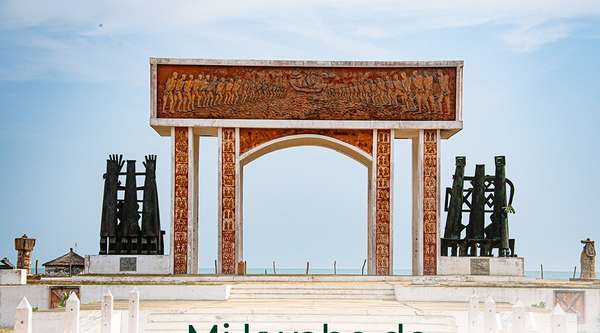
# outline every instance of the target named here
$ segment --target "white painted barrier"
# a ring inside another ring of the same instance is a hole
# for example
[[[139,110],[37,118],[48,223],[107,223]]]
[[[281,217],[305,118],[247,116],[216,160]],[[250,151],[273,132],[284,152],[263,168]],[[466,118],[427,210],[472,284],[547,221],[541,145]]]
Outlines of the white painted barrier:
[[[135,290],[132,290],[129,295],[128,310],[128,333],[139,333],[139,306],[140,308],[139,301],[139,291]]]
[[[551,320],[552,329],[552,333],[567,333],[567,317],[565,313],[561,307],[557,304],[554,309],[552,313]]]
[[[65,304],[65,319],[64,323],[65,326],[64,333],[79,333],[80,326],[79,322],[80,318],[80,301],[75,293],[71,291],[71,293]]]
[[[469,302],[468,313],[468,333],[480,333],[479,312],[479,299],[477,295],[473,294],[470,298]]]
[[[492,297],[489,295],[485,302],[484,311],[484,328],[483,332],[488,333],[498,333],[498,324],[497,317],[496,304]]]
[[[23,297],[21,301],[18,305],[16,309],[14,331],[14,333],[32,333],[32,308],[29,302],[26,297]]]
[[[102,300],[101,307],[101,333],[113,333],[113,327],[112,329],[113,321],[113,311],[114,303],[113,296],[109,289],[104,295]]]
[[[512,312],[511,324],[512,328],[512,333],[527,333],[527,319],[525,307],[523,303],[518,299],[517,302],[513,305]]]

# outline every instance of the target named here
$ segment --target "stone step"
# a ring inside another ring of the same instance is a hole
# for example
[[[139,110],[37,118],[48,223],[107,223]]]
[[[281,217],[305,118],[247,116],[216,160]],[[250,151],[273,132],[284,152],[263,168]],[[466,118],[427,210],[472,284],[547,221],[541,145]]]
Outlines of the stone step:
[[[345,300],[345,299],[350,300],[354,299],[359,300],[377,299],[378,300],[393,300],[395,299],[394,295],[360,294],[334,294],[312,293],[268,293],[265,292],[261,293],[245,293],[233,294],[229,297],[232,299],[327,299],[332,300],[336,299]]]
[[[318,298],[327,299],[370,299],[391,300],[395,298],[394,292],[394,288],[391,284],[383,283],[312,283],[308,284],[304,283],[296,283],[288,284],[280,283],[274,284],[272,283],[268,285],[260,284],[237,284],[232,286],[231,291],[231,299],[265,299],[269,298],[278,299],[314,299]]]
[[[436,315],[414,315],[398,314],[393,316],[387,315],[346,315],[337,313],[335,314],[296,314],[292,313],[288,314],[235,314],[231,313],[227,314],[203,314],[195,313],[153,313],[148,318],[148,322],[154,323],[167,322],[184,322],[221,323],[228,322],[232,326],[233,323],[248,323],[254,324],[277,323],[287,324],[288,323],[313,324],[322,325],[323,323],[338,324],[384,324],[388,325],[396,321],[403,323],[413,323],[416,319],[420,323],[433,323],[437,324],[442,323],[445,325],[452,324],[453,321],[444,316]]]

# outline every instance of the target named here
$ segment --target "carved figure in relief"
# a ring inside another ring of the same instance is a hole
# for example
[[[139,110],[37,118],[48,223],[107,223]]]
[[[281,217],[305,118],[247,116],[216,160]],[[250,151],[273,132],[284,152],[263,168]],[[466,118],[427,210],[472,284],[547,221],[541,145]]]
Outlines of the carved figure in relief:
[[[328,85],[324,82],[323,78],[327,76],[327,73],[304,72],[296,72],[290,76],[289,82],[292,87],[297,91],[303,92],[314,93],[321,92]]]
[[[580,258],[581,271],[580,276],[581,279],[595,279],[596,275],[595,262],[596,253],[595,248],[595,242],[588,238],[580,242],[584,245]]]
[[[174,102],[174,98],[173,94],[176,84],[178,76],[178,72],[173,72],[170,78],[168,79],[167,80],[165,84],[165,88],[163,96],[163,101],[162,110],[166,110],[167,103],[170,102],[169,107],[169,111],[173,111]]]
[[[441,94],[440,98],[438,100],[440,112],[449,113],[450,111],[450,104],[449,97],[450,93],[449,84],[449,76],[438,70],[438,80],[440,88]]]
[[[413,84],[415,88],[416,94],[417,111],[419,112],[423,112],[423,108],[425,101],[425,93],[424,80],[422,76],[415,71],[413,73]]]
[[[174,90],[175,99],[174,106],[174,111],[181,111],[183,104],[184,86],[187,75],[188,74],[182,74],[180,79],[176,81],[176,84]]]

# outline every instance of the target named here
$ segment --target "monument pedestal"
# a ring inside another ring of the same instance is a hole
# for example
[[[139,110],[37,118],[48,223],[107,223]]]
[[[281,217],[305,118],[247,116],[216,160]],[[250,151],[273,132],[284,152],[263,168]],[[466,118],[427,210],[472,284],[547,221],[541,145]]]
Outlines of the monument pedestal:
[[[499,276],[516,276],[520,277],[524,276],[524,257],[466,257],[440,256],[439,259],[438,275],[476,275]]]
[[[129,275],[142,274],[171,274],[171,257],[168,255],[89,255],[85,257],[85,265],[84,274],[125,274]]]

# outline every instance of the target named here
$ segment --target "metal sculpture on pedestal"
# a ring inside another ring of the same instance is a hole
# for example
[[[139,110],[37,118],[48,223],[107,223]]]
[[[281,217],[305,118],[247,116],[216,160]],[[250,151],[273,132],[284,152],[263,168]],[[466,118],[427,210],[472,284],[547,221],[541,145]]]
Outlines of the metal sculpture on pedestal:
[[[163,239],[165,232],[160,229],[160,222],[157,187],[156,182],[156,155],[147,155],[143,164],[147,172],[136,173],[136,160],[127,160],[126,172],[121,172],[125,163],[120,155],[110,155],[107,161],[106,173],[104,175],[104,190],[100,236],[100,254],[155,254],[160,255],[164,254],[164,246]],[[144,186],[137,187],[137,176],[145,176]],[[125,186],[121,186],[119,176],[125,176]],[[138,191],[143,191],[143,201],[137,198]],[[139,202],[144,203],[140,212]],[[139,223],[140,213],[142,218],[141,227]],[[119,193],[123,193],[122,199],[119,199]]]
[[[441,256],[447,256],[450,248],[450,256],[493,256],[493,250],[498,248],[497,255],[501,257],[514,257],[514,239],[509,239],[508,213],[514,213],[512,206],[514,194],[514,184],[505,177],[505,156],[495,156],[495,175],[485,175],[485,165],[476,165],[474,176],[464,176],[466,161],[465,156],[457,156],[456,165],[452,188],[446,188],[445,207],[447,216],[444,235],[441,241]],[[466,226],[462,224],[462,213],[469,213],[469,220]],[[489,213],[491,223],[485,226],[485,213]],[[510,191],[507,198],[507,184]],[[465,188],[466,183],[471,185]]]

